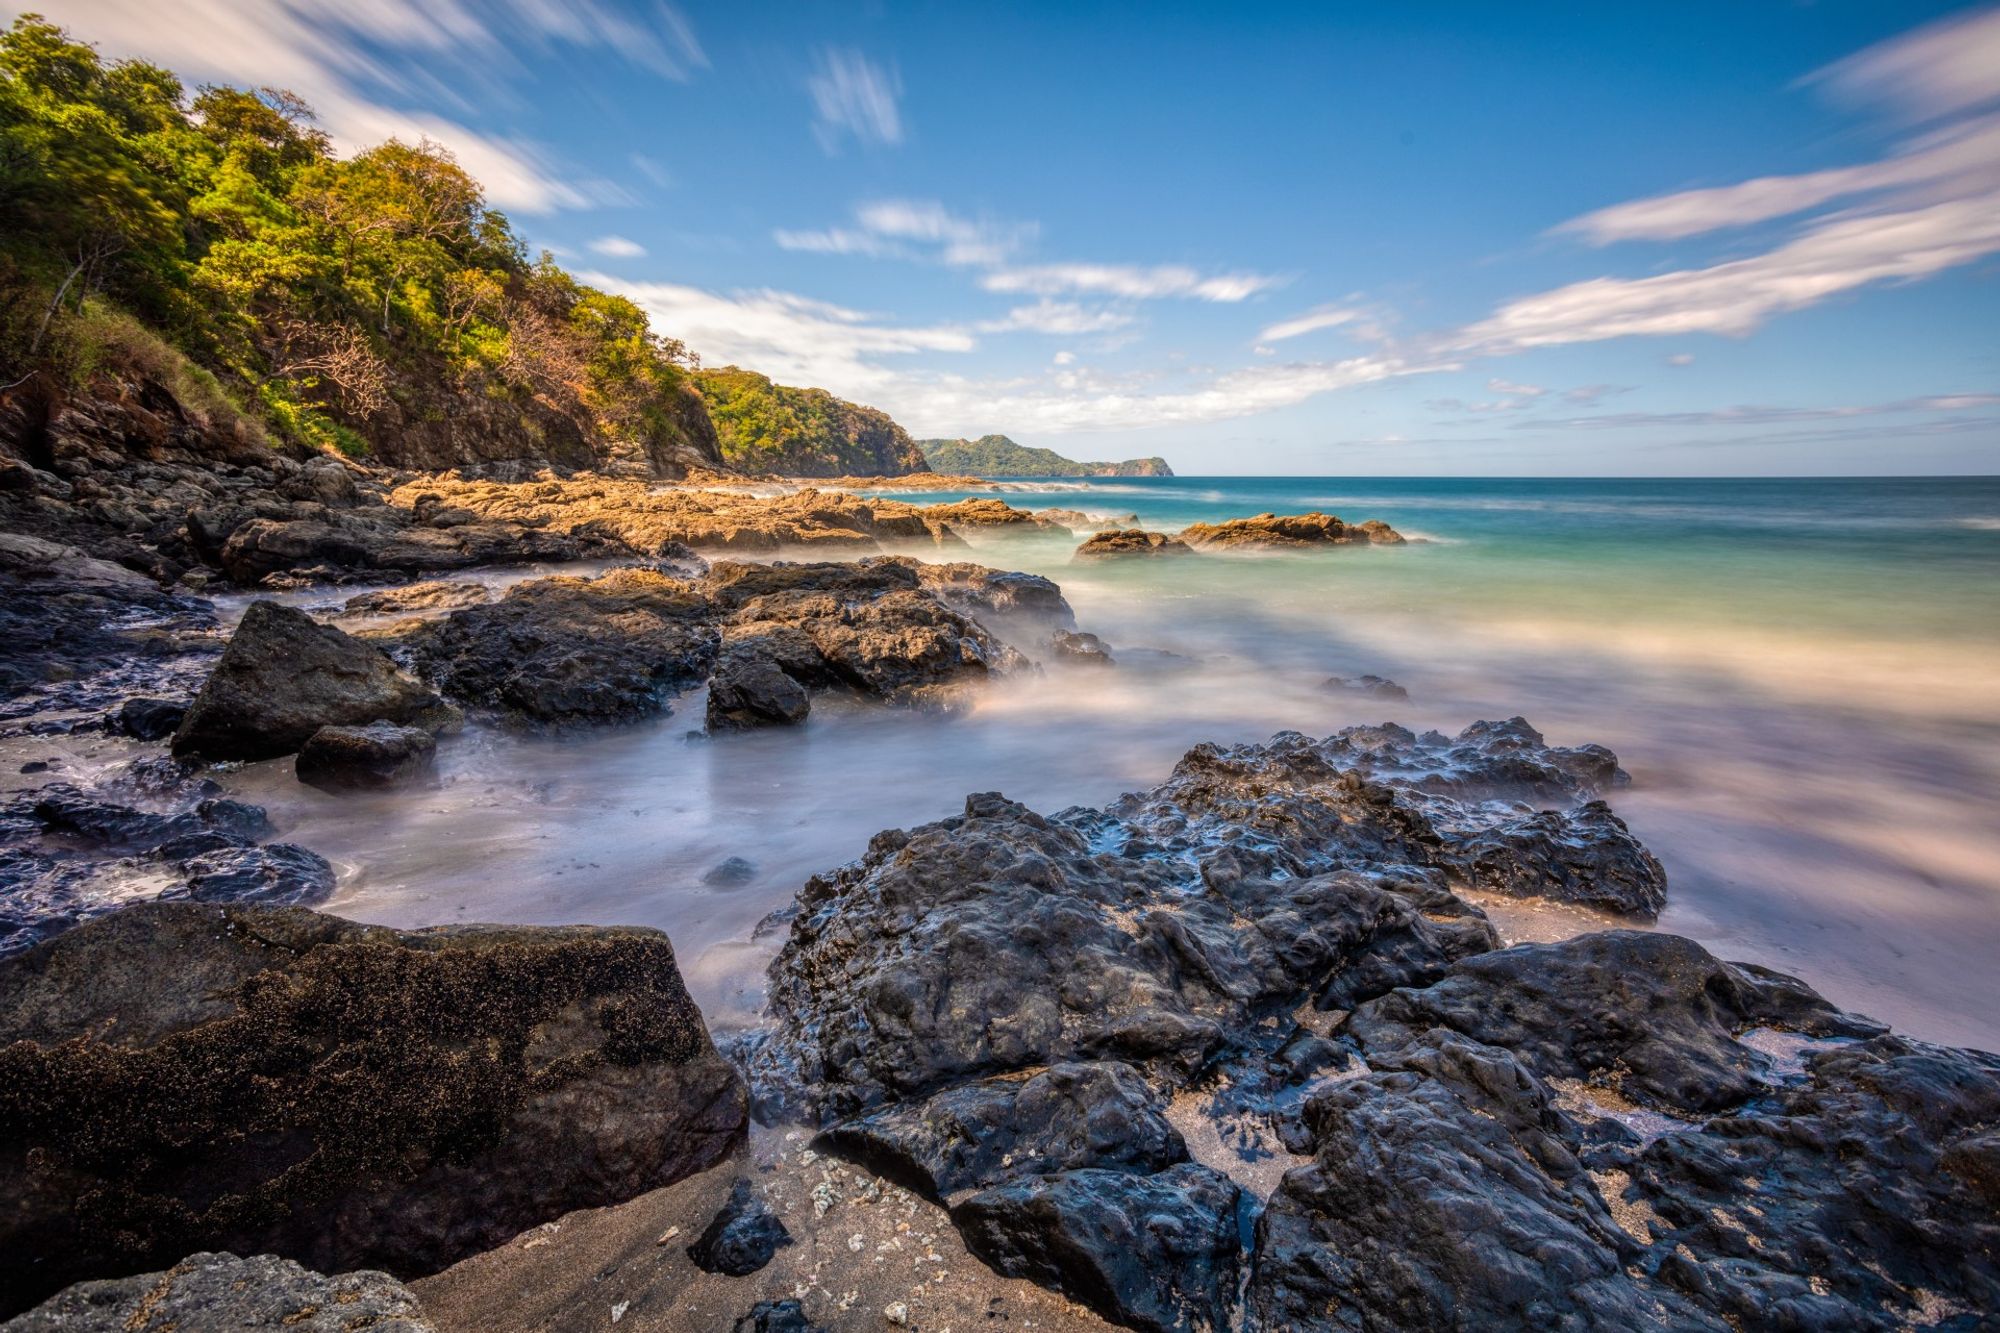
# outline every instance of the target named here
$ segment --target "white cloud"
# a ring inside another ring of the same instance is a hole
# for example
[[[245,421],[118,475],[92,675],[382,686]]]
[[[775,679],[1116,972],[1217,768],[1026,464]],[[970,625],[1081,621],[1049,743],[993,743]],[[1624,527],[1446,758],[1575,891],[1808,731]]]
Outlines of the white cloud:
[[[1514,429],[1563,429],[1594,430],[1614,428],[1776,424],[1893,415],[1976,411],[2000,406],[2000,393],[1970,393],[1909,398],[1874,404],[1790,407],[1762,405],[1739,405],[1699,411],[1617,413],[1517,422]]]
[[[1058,336],[1070,336],[1111,331],[1129,326],[1134,322],[1133,316],[1119,311],[1089,308],[1075,303],[1044,299],[1033,305],[1015,307],[1001,319],[980,323],[980,330],[987,332],[1025,331]]]
[[[825,49],[819,54],[819,66],[806,82],[815,112],[813,132],[824,151],[837,153],[844,138],[848,137],[865,146],[893,146],[903,142],[904,130],[898,103],[901,93],[900,79],[893,70],[885,70],[856,50]]]
[[[1037,228],[1031,223],[1004,223],[964,218],[953,213],[937,202],[891,199],[866,202],[855,208],[856,226],[814,231],[779,229],[772,236],[782,249],[804,252],[933,261],[953,266],[985,267],[1000,264],[1034,236]]]
[[[1541,397],[1548,392],[1545,388],[1536,385],[1516,383],[1496,377],[1487,380],[1487,389],[1492,392],[1516,398],[1530,400]]]
[[[1973,109],[2000,97],[2000,7],[1988,6],[1940,20],[1864,50],[1808,76],[1801,82],[1823,85],[1850,101],[1886,104],[1906,118],[1922,120]]]
[[[1074,352],[1064,350],[1056,353],[1052,359],[1052,364],[1059,367],[1067,366],[1073,364],[1076,359]]]
[[[604,256],[616,258],[634,258],[646,256],[647,252],[643,246],[627,238],[616,235],[608,235],[588,242],[588,247],[591,251]]]
[[[1633,386],[1606,384],[1592,384],[1577,387],[1564,391],[1562,397],[1567,402],[1583,406],[1594,406],[1605,397],[1620,395],[1632,391]]]
[[[1289,319],[1272,324],[1260,331],[1256,340],[1259,344],[1267,344],[1300,336],[1321,330],[1352,323],[1361,317],[1359,311],[1343,307],[1322,306]]]
[[[1694,353],[1672,353],[1665,358],[1666,364],[1675,367],[1684,367],[1694,364],[1696,358]]]
[[[306,98],[341,151],[352,152],[394,136],[410,141],[429,136],[454,152],[498,207],[527,214],[584,206],[604,196],[606,187],[566,182],[536,145],[518,136],[475,130],[435,107],[462,101],[430,67],[444,66],[457,84],[478,83],[502,93],[527,56],[563,45],[614,56],[668,78],[685,79],[708,62],[685,19],[667,3],[650,5],[643,20],[600,0],[432,0],[424,5],[306,0],[39,0],[34,7],[111,56],[134,56],[164,65],[191,83],[212,82],[287,88]],[[381,51],[422,58],[422,64],[402,71],[383,64]]]
[[[1190,267],[1179,265],[1140,266],[1115,264],[1059,263],[994,270],[983,277],[980,284],[989,291],[1026,293],[1046,296],[1067,293],[1097,294],[1133,299],[1183,297],[1219,303],[1234,303],[1283,284],[1284,279],[1252,273],[1205,275]]]

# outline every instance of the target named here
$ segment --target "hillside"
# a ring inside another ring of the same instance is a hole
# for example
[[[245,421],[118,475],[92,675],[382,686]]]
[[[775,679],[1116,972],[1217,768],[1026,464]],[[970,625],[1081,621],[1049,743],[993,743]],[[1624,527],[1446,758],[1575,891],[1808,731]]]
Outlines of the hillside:
[[[731,366],[697,371],[694,377],[715,426],[724,463],[745,473],[810,477],[895,476],[930,471],[924,456],[903,428],[882,411],[844,401],[821,389],[783,386],[758,373]]]
[[[1020,445],[1004,435],[986,435],[976,440],[956,439],[935,439],[916,442],[934,471],[984,477],[1173,476],[1172,471],[1163,458],[1153,457],[1112,462],[1082,462],[1065,457],[1049,449]]]
[[[283,91],[204,87],[191,97],[173,73],[139,61],[111,61],[30,14],[0,35],[0,377],[20,414],[41,419],[73,398],[109,399],[149,383],[167,390],[205,426],[296,451],[330,447],[397,467],[593,468],[666,477],[720,461],[714,431],[688,377],[693,360],[679,343],[655,333],[634,303],[580,284],[546,255],[534,260],[473,178],[436,144],[390,142],[340,159],[302,101]]]

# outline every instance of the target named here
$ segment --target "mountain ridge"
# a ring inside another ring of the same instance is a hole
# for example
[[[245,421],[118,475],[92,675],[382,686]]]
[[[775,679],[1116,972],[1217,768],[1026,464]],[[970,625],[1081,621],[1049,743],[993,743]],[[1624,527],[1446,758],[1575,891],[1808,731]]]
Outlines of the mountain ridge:
[[[1070,459],[1048,448],[1021,445],[1005,435],[991,434],[975,439],[929,439],[915,441],[934,472],[975,476],[1035,477],[1174,476],[1166,460],[1157,456],[1112,462],[1102,461],[1089,462]]]

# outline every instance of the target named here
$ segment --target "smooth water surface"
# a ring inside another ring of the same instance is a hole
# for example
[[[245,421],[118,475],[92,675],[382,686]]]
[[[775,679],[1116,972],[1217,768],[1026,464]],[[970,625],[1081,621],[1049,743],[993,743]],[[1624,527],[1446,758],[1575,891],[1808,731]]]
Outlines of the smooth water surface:
[[[958,718],[823,704],[803,730],[704,739],[699,692],[655,724],[580,735],[529,738],[482,726],[444,746],[436,790],[340,800],[298,786],[284,762],[245,768],[231,781],[270,808],[285,832],[342,865],[339,913],[399,925],[474,920],[650,924],[671,932],[698,997],[718,1023],[750,1020],[775,938],[751,939],[758,919],[788,902],[806,876],[857,856],[875,831],[953,814],[968,791],[998,790],[1046,811],[1157,783],[1189,745],[1390,720],[1453,731],[1476,719],[1523,714],[1557,742],[1610,744],[1635,778],[1613,803],[1668,866],[1671,904],[1661,923],[1720,952],[1802,974],[1833,998],[1924,1037],[2000,1048],[2000,484],[1996,479],[1657,481],[1170,478],[1022,484],[1005,498],[1018,506],[1072,508],[1168,531],[1197,520],[1321,509],[1354,521],[1381,517],[1424,544],[1315,553],[1071,565],[1069,536],[972,534],[975,560],[1050,575],[1123,660],[1116,670],[1069,669],[995,685]],[[1322,688],[1327,674],[1392,676],[1412,692],[1410,704],[1378,704]],[[1502,913],[1516,935],[1558,933],[1605,924],[1573,913]],[[708,871],[732,855],[756,866],[743,882],[705,882]]]

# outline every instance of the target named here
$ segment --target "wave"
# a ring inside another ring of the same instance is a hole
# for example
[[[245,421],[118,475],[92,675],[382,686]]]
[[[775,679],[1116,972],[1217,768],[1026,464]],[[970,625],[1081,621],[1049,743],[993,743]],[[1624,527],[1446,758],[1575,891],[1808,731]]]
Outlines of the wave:
[[[1990,531],[2000,531],[2000,516],[1969,516],[1954,520],[1954,525],[1975,530]]]

